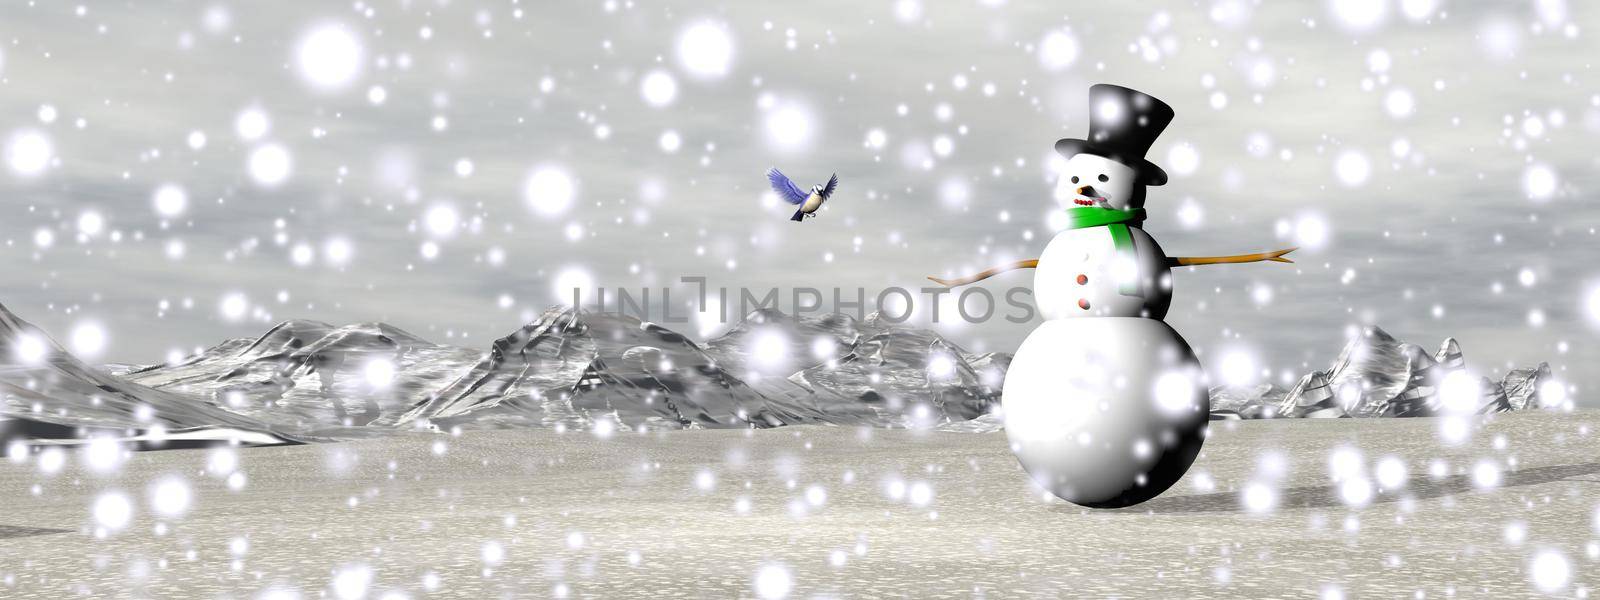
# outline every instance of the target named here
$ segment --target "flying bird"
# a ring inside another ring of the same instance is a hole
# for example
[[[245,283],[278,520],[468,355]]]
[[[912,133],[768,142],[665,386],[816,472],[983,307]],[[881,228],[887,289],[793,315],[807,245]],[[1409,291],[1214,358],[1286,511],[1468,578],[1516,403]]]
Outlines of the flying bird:
[[[772,187],[786,202],[799,207],[792,217],[792,221],[799,222],[808,216],[814,217],[816,211],[833,195],[838,183],[838,179],[836,173],[832,176],[826,185],[813,185],[808,193],[797,186],[786,176],[776,168],[772,168],[766,173]]]

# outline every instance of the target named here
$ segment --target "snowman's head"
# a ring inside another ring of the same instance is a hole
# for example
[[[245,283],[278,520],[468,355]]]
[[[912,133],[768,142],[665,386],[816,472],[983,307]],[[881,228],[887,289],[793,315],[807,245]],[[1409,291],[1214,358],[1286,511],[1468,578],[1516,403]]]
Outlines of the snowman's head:
[[[1143,207],[1146,195],[1146,185],[1139,183],[1136,170],[1115,160],[1087,153],[1079,153],[1069,158],[1064,167],[1059,170],[1059,177],[1053,194],[1056,201],[1064,207],[1095,206],[1125,210]]]

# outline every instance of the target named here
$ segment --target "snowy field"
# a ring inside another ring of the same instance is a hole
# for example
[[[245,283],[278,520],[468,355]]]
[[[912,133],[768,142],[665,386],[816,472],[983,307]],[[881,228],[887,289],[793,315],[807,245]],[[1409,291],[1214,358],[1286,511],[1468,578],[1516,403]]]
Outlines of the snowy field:
[[[680,431],[606,436],[545,430],[469,432],[457,438],[415,434],[351,443],[230,450],[174,450],[106,457],[50,452],[0,466],[0,596],[11,598],[122,597],[190,598],[811,597],[1317,597],[1334,598],[1587,596],[1600,581],[1600,412],[1497,414],[1459,446],[1447,445],[1434,418],[1218,422],[1195,467],[1170,493],[1124,511],[1089,511],[1043,496],[1022,476],[1001,435],[804,426],[755,431]]]

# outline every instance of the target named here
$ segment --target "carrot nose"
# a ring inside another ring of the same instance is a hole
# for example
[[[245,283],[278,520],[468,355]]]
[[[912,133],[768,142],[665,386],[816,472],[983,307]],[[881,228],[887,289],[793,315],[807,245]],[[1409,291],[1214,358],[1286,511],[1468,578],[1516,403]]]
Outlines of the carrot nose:
[[[1095,191],[1092,186],[1084,186],[1076,188],[1075,192],[1076,194],[1091,197],[1093,197]]]

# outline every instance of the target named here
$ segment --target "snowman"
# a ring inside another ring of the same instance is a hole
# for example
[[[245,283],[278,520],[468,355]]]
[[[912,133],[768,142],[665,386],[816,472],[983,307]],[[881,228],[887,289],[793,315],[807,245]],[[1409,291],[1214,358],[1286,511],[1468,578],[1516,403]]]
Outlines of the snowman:
[[[1066,212],[1067,226],[1051,240],[1038,259],[1019,262],[956,280],[929,278],[946,286],[964,285],[1016,268],[1035,268],[1034,293],[1044,323],[1029,334],[1015,354],[1005,378],[1002,398],[1003,420],[1012,451],[1032,479],[1059,497],[1087,507],[1112,508],[1134,505],[1157,496],[1180,479],[1200,451],[1209,415],[1207,379],[1191,347],[1163,320],[1172,299],[1171,266],[1263,261],[1288,262],[1289,249],[1259,254],[1207,257],[1169,257],[1142,227],[1147,187],[1165,184],[1167,175],[1143,156],[1175,115],[1163,101],[1129,88],[1102,84],[1090,88],[1090,132],[1087,139],[1060,139],[1054,147],[1067,158],[1053,195]]]

